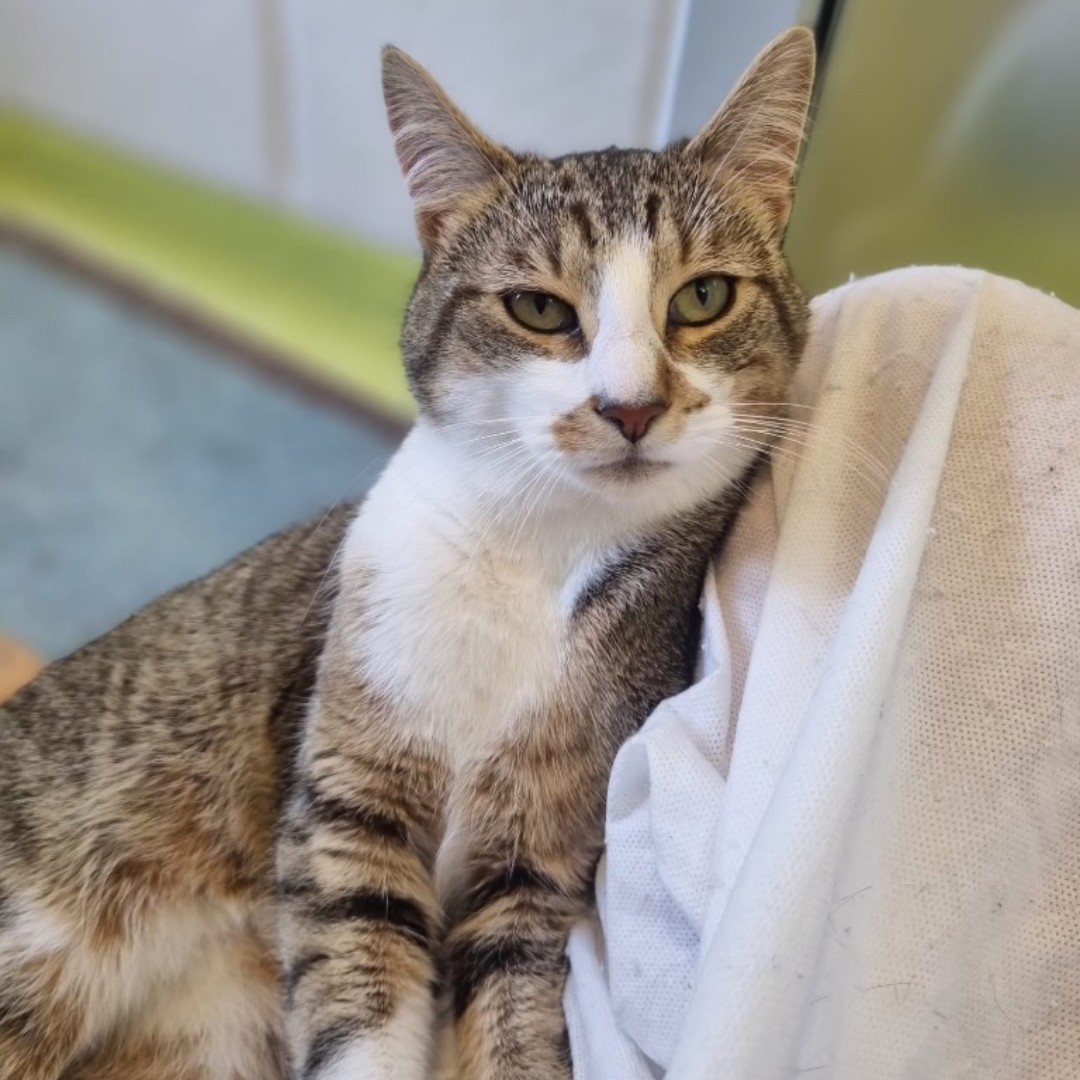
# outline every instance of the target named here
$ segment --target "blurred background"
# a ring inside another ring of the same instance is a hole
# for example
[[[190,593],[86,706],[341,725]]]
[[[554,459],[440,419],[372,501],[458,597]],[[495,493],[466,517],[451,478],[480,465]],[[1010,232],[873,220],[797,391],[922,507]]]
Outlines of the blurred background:
[[[389,40],[414,54],[488,133],[519,148],[560,153],[613,144],[658,146],[703,124],[761,45],[795,21],[814,27],[823,51],[815,123],[806,151],[788,247],[799,278],[812,295],[858,276],[910,263],[964,263],[1011,275],[1080,305],[1080,5],[1074,0],[755,0],[555,0],[529,7],[493,0],[376,4],[366,0],[0,0],[0,628],[50,659],[72,650],[166,588],[199,574],[276,528],[367,490],[409,422],[412,410],[396,358],[399,321],[418,262],[411,213],[382,114],[377,52]]]

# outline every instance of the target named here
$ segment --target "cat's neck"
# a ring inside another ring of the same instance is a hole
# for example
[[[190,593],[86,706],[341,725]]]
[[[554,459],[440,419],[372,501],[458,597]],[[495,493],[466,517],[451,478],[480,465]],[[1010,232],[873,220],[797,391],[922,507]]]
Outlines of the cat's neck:
[[[341,597],[367,617],[350,622],[346,647],[359,664],[360,674],[384,700],[397,703],[416,730],[452,749],[457,762],[481,752],[517,718],[534,715],[563,675],[567,646],[583,593],[620,561],[621,551],[660,527],[658,520],[568,487],[551,497],[510,490],[508,506],[491,502],[489,487],[470,469],[469,455],[423,422],[412,431],[371,492],[348,533],[341,561]],[[693,569],[701,560],[680,560]],[[699,529],[704,545],[709,533]]]
[[[634,540],[654,527],[659,516],[655,509],[627,500],[625,504],[605,500],[549,473],[520,476],[509,470],[501,483],[457,442],[423,419],[416,424],[369,495],[358,524],[357,541],[363,535],[365,550],[377,546],[385,557],[392,557],[396,546],[414,547],[417,543],[435,542],[452,548],[476,565],[492,562],[530,566],[543,575],[564,581],[581,567]]]

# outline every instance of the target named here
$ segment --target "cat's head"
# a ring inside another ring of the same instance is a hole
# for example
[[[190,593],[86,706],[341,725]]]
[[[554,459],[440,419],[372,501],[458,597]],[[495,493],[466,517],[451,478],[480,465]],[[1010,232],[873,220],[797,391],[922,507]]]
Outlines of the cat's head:
[[[395,48],[384,50],[384,92],[397,154],[415,205],[424,262],[406,317],[403,340],[406,369],[423,416],[467,459],[479,482],[505,496],[549,486],[592,492],[604,502],[688,505],[723,489],[742,474],[766,435],[804,345],[808,312],[781,251],[813,79],[814,51],[810,32],[799,28],[782,35],[761,54],[728,99],[699,135],[659,151],[611,149],[551,159],[508,151],[479,132],[419,65]]]

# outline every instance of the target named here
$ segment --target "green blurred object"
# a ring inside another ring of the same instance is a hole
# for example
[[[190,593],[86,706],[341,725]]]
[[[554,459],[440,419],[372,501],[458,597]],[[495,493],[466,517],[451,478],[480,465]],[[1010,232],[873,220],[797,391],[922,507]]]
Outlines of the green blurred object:
[[[410,418],[414,409],[400,365],[398,338],[403,312],[419,264],[409,256],[374,249],[270,207],[258,205],[25,116],[9,112],[0,115],[0,218],[65,246],[87,260],[252,343],[286,356],[299,372],[331,388],[360,399],[394,419]]]
[[[817,122],[810,138],[787,244],[798,278],[810,294],[821,292],[856,276],[914,263],[966,264],[1017,278],[1080,306],[1080,120],[1080,5],[1074,0],[915,0],[902,4],[844,0],[825,59]]]

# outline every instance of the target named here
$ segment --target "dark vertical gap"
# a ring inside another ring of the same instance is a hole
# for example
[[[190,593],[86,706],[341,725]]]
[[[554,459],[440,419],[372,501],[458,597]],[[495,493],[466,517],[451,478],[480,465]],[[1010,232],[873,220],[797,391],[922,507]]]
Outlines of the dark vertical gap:
[[[818,14],[813,30],[818,57],[818,74],[817,83],[820,87],[830,48],[834,38],[844,0],[822,0]]]

